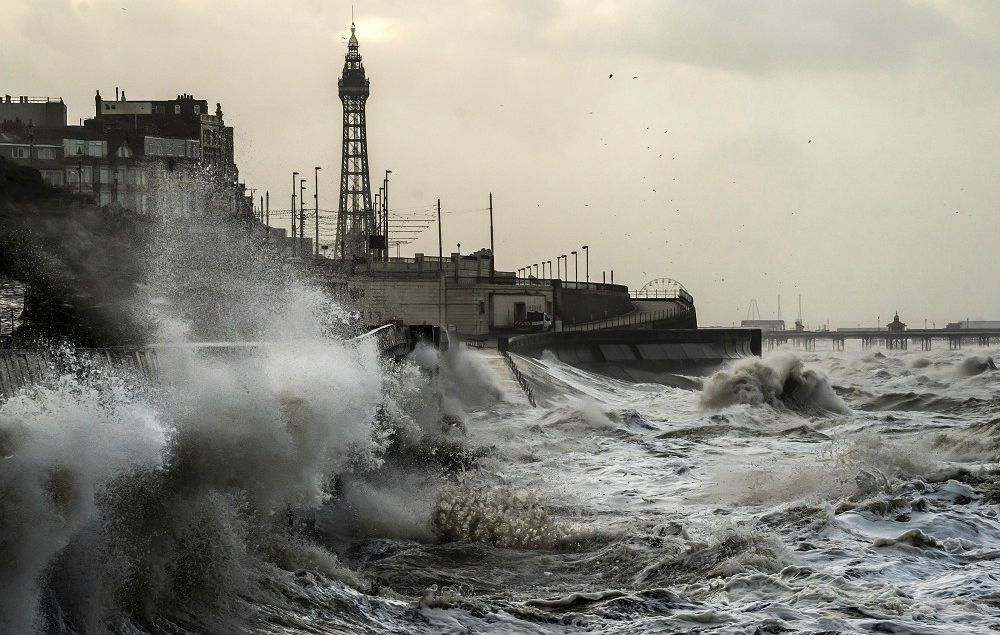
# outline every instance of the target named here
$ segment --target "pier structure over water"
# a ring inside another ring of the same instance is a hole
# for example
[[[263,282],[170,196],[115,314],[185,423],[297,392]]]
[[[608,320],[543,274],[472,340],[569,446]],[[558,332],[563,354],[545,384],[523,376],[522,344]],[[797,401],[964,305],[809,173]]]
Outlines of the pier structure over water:
[[[950,349],[960,349],[967,345],[977,345],[984,348],[1000,341],[1000,329],[965,329],[959,328],[937,329],[913,329],[902,331],[890,331],[883,328],[828,331],[800,331],[796,330],[774,331],[763,331],[762,338],[766,349],[770,350],[786,344],[809,351],[815,351],[817,341],[830,340],[833,350],[844,350],[847,339],[860,341],[862,350],[880,347],[891,350],[907,350],[910,344],[918,345],[921,350],[932,350],[934,340],[945,341]]]

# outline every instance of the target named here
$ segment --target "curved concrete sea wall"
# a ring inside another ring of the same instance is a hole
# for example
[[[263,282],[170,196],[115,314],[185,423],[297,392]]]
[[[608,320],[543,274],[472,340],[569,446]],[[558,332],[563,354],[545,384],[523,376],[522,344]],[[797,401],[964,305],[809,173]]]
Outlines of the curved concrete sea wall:
[[[537,358],[547,351],[566,364],[628,381],[663,383],[668,382],[668,376],[676,373],[704,371],[735,359],[761,355],[761,331],[757,329],[695,329],[653,330],[628,329],[574,332],[551,332],[512,337],[498,343],[501,350]]]

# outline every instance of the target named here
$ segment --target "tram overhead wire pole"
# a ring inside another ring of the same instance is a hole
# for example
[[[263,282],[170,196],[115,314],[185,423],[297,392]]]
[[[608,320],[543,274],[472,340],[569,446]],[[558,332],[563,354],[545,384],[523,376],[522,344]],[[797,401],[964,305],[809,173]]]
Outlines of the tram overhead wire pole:
[[[489,194],[489,209],[490,231],[490,266],[491,264],[490,273],[491,284],[494,280],[495,276],[495,259],[494,236],[493,207],[492,191]]]
[[[319,235],[320,219],[320,212],[318,204],[318,171],[322,169],[320,166],[314,166],[314,200],[315,222],[315,234],[314,257],[318,258],[320,249],[319,245],[320,239]]]
[[[444,278],[443,257],[442,229],[441,222],[441,210],[440,199],[437,199],[437,210],[439,249],[439,311],[439,327],[446,328],[444,324],[443,307],[442,303],[443,297]]]
[[[585,253],[585,280],[588,285],[589,283],[589,245],[583,245],[582,248]]]
[[[574,250],[570,252],[574,256],[575,266],[574,283],[578,283],[578,252]]]
[[[299,188],[300,195],[299,204],[299,239],[301,244],[304,238],[305,207],[304,204],[304,194],[306,179],[300,179]]]

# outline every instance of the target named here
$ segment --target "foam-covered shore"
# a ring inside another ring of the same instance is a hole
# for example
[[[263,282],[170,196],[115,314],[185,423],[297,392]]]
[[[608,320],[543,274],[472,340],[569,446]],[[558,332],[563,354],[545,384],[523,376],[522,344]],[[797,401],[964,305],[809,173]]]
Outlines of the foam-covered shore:
[[[0,405],[0,464],[3,630],[175,632],[231,631],[280,632],[600,632],[728,632],[747,629],[986,633],[1000,625],[989,572],[1000,549],[999,435],[1000,379],[988,361],[994,353],[778,353],[721,369],[692,389],[615,382],[542,358],[550,405],[533,410],[500,401],[491,373],[472,352],[457,350],[444,359],[425,349],[403,366],[386,368],[370,352],[319,339],[292,341],[243,360],[180,355],[164,368],[170,384],[153,388],[86,366]]]

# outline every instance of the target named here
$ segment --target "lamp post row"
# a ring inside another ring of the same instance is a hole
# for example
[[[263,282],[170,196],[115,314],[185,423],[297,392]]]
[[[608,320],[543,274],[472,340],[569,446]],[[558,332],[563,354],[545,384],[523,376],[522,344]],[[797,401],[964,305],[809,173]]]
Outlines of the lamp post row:
[[[548,271],[550,278],[553,274],[552,267],[552,261],[548,260],[517,269],[519,277],[531,276],[533,268],[536,275],[539,273],[539,267],[541,267],[541,274],[544,279],[545,275],[545,266],[548,265]],[[556,257],[556,269],[555,274],[557,278],[560,277],[560,272],[568,278],[568,254],[563,254]],[[581,248],[583,250],[585,258],[585,282],[589,284],[589,245],[582,245]],[[578,251],[574,250],[569,253],[574,256],[574,283],[579,282],[579,255]],[[562,267],[560,267],[560,261],[562,261]]]
[[[296,180],[300,173],[293,170],[292,177],[291,214],[291,235],[294,239],[298,230],[298,240],[293,242],[292,249],[293,257],[296,253],[297,246],[304,238],[305,210],[304,195],[306,179],[299,179],[299,190],[297,196],[295,192]],[[384,238],[383,259],[389,260],[389,219],[388,186],[391,170],[386,170],[376,203],[381,215],[380,229]],[[314,186],[315,240],[313,255],[318,258],[320,249],[319,238],[318,172],[323,167],[314,165]],[[536,276],[540,273],[544,278],[548,265],[548,276],[553,276],[552,260],[543,261],[516,270],[521,277],[531,276],[532,270]],[[561,273],[568,276],[568,257],[566,253],[556,257],[556,277]],[[585,281],[589,284],[589,245],[582,245],[585,256]],[[574,257],[574,282],[579,282],[578,252],[574,250],[570,252]],[[493,226],[491,193],[490,205],[491,252],[493,249],[492,242]],[[563,262],[560,269],[560,258]]]
[[[305,227],[306,211],[304,194],[306,179],[299,179],[300,172],[292,171],[291,219],[292,255],[295,255],[305,237]],[[388,186],[390,170],[386,170],[381,190],[381,206],[376,197],[376,206],[380,212],[379,229],[384,232],[385,241],[383,257],[388,260],[389,252]],[[323,167],[314,165],[314,212],[315,218],[313,255],[319,258],[320,250],[320,216],[318,198],[318,173]],[[82,172],[82,161],[77,173]],[[296,184],[298,180],[298,192],[296,195]],[[269,211],[266,221],[269,225]]]

